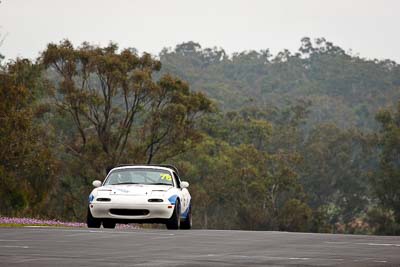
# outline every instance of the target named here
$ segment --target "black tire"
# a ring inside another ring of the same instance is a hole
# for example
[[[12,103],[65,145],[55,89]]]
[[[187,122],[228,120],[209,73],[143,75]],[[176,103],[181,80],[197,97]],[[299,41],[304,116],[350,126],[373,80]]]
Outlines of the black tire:
[[[100,228],[101,224],[101,220],[99,219],[94,218],[91,213],[90,210],[90,208],[88,208],[87,215],[87,224],[88,228]]]
[[[170,219],[169,218],[166,224],[167,229],[172,230],[176,230],[180,228],[180,204],[179,200],[176,200],[175,207],[174,206],[174,211]]]
[[[188,230],[192,228],[192,207],[190,203],[188,214],[187,217],[183,220],[181,222],[180,229],[183,229]]]
[[[103,220],[103,227],[106,228],[114,229],[116,225],[116,222],[112,220]]]

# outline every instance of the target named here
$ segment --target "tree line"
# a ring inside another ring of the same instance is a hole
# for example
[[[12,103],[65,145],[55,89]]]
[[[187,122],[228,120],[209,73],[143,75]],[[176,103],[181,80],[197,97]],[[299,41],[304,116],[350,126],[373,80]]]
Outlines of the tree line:
[[[400,161],[400,66],[391,60],[368,60],[352,54],[324,39],[303,38],[298,52],[283,51],[274,56],[267,50],[227,54],[220,48],[203,48],[197,43],[189,42],[178,45],[173,49],[165,49],[157,56],[138,52],[134,49],[121,49],[114,43],[101,47],[85,43],[75,47],[67,40],[49,44],[35,62],[18,58],[1,64],[0,79],[0,198],[0,214],[8,216],[28,216],[83,221],[92,179],[104,179],[107,167],[125,163],[172,163],[180,169],[181,174],[192,186],[194,227],[202,228],[302,231],[340,233],[400,234]]]

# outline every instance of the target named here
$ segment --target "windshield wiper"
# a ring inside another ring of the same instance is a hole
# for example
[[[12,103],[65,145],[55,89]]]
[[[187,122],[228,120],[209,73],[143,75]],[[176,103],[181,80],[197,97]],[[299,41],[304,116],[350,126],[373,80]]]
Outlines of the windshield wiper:
[[[173,186],[171,184],[161,183],[148,183],[148,185],[162,185]]]
[[[110,184],[112,185],[116,185],[129,184],[138,184],[140,183],[128,182],[124,182],[122,183]]]

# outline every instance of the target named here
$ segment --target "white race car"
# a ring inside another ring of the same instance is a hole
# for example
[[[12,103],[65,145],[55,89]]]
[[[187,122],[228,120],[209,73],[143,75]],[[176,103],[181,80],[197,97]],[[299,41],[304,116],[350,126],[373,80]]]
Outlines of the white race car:
[[[87,214],[87,226],[90,228],[99,228],[102,224],[104,228],[115,228],[116,223],[162,223],[166,225],[168,229],[190,229],[192,225],[191,195],[187,189],[189,185],[188,182],[180,181],[176,167],[165,165],[123,165],[110,170],[103,183],[97,180],[92,183],[95,188],[89,195],[89,204]]]

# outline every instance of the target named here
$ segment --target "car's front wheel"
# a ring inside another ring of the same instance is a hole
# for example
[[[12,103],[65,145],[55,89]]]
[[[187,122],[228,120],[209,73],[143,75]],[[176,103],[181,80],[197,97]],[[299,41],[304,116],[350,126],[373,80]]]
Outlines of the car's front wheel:
[[[176,230],[180,228],[180,204],[179,200],[176,200],[176,201],[173,213],[170,219],[169,218],[166,224],[167,229],[172,230]]]
[[[101,220],[99,219],[94,218],[91,213],[90,210],[90,208],[88,208],[87,213],[87,224],[88,228],[100,228],[101,224]]]
[[[103,227],[106,228],[111,228],[111,229],[115,228],[116,224],[116,222],[112,220],[104,220],[103,223]]]
[[[182,221],[180,227],[182,229],[191,229],[192,227],[192,209],[191,205],[189,205],[188,212],[186,218],[183,220]]]

